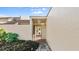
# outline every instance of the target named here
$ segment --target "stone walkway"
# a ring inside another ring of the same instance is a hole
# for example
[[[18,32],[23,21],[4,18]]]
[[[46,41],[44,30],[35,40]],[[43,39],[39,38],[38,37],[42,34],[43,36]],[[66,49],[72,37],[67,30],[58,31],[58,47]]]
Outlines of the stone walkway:
[[[47,43],[41,43],[36,51],[50,51],[50,49]]]

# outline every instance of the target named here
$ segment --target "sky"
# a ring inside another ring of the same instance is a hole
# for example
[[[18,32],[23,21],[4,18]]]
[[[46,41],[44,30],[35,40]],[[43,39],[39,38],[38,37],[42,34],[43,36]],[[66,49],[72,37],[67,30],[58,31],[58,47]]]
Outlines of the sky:
[[[50,8],[48,7],[0,7],[0,16],[46,16],[48,13]]]

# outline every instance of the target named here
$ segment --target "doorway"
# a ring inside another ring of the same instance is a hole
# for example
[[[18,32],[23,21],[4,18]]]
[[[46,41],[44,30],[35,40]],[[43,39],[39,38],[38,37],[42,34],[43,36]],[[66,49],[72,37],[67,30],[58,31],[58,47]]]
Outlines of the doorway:
[[[36,19],[32,19],[32,29],[33,27],[32,36],[33,40],[36,40],[34,41],[42,39],[46,39],[46,19],[38,19],[34,18]]]

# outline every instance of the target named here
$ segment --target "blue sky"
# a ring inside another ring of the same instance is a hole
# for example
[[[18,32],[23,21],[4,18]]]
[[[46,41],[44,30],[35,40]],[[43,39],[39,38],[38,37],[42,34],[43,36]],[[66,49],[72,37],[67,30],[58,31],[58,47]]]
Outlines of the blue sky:
[[[48,13],[50,8],[46,7],[0,7],[0,16],[46,16]]]

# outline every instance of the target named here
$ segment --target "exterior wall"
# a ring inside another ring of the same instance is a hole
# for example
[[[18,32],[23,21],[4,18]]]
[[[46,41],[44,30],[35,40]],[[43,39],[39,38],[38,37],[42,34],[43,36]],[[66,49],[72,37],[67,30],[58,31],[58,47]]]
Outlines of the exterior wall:
[[[8,19],[0,19],[0,22],[7,22]]]
[[[14,32],[19,34],[21,36],[19,38],[23,40],[32,40],[32,34],[31,25],[15,25],[17,24],[13,25],[12,24],[8,25],[0,25],[1,28],[3,28],[8,32]]]
[[[61,50],[79,50],[79,8],[77,7],[55,7],[54,9],[53,7],[48,16],[47,23],[47,41],[49,45],[52,50],[57,50],[55,51],[59,50],[63,51]]]
[[[42,39],[46,39],[46,26],[42,26]]]
[[[17,33],[19,34],[19,38],[22,40],[32,40],[32,25],[29,17],[27,15],[26,17],[22,16],[23,17],[0,17],[0,22],[6,22],[11,20],[9,19],[13,20],[19,20],[17,21],[25,20],[29,20],[30,22],[30,24],[27,24],[27,23],[23,25],[24,24],[19,25],[18,22],[17,22],[13,24],[4,24],[0,25],[0,27],[4,29],[8,32],[12,32]],[[23,21],[22,23],[24,23]],[[15,19],[13,19],[13,18],[14,18]]]

